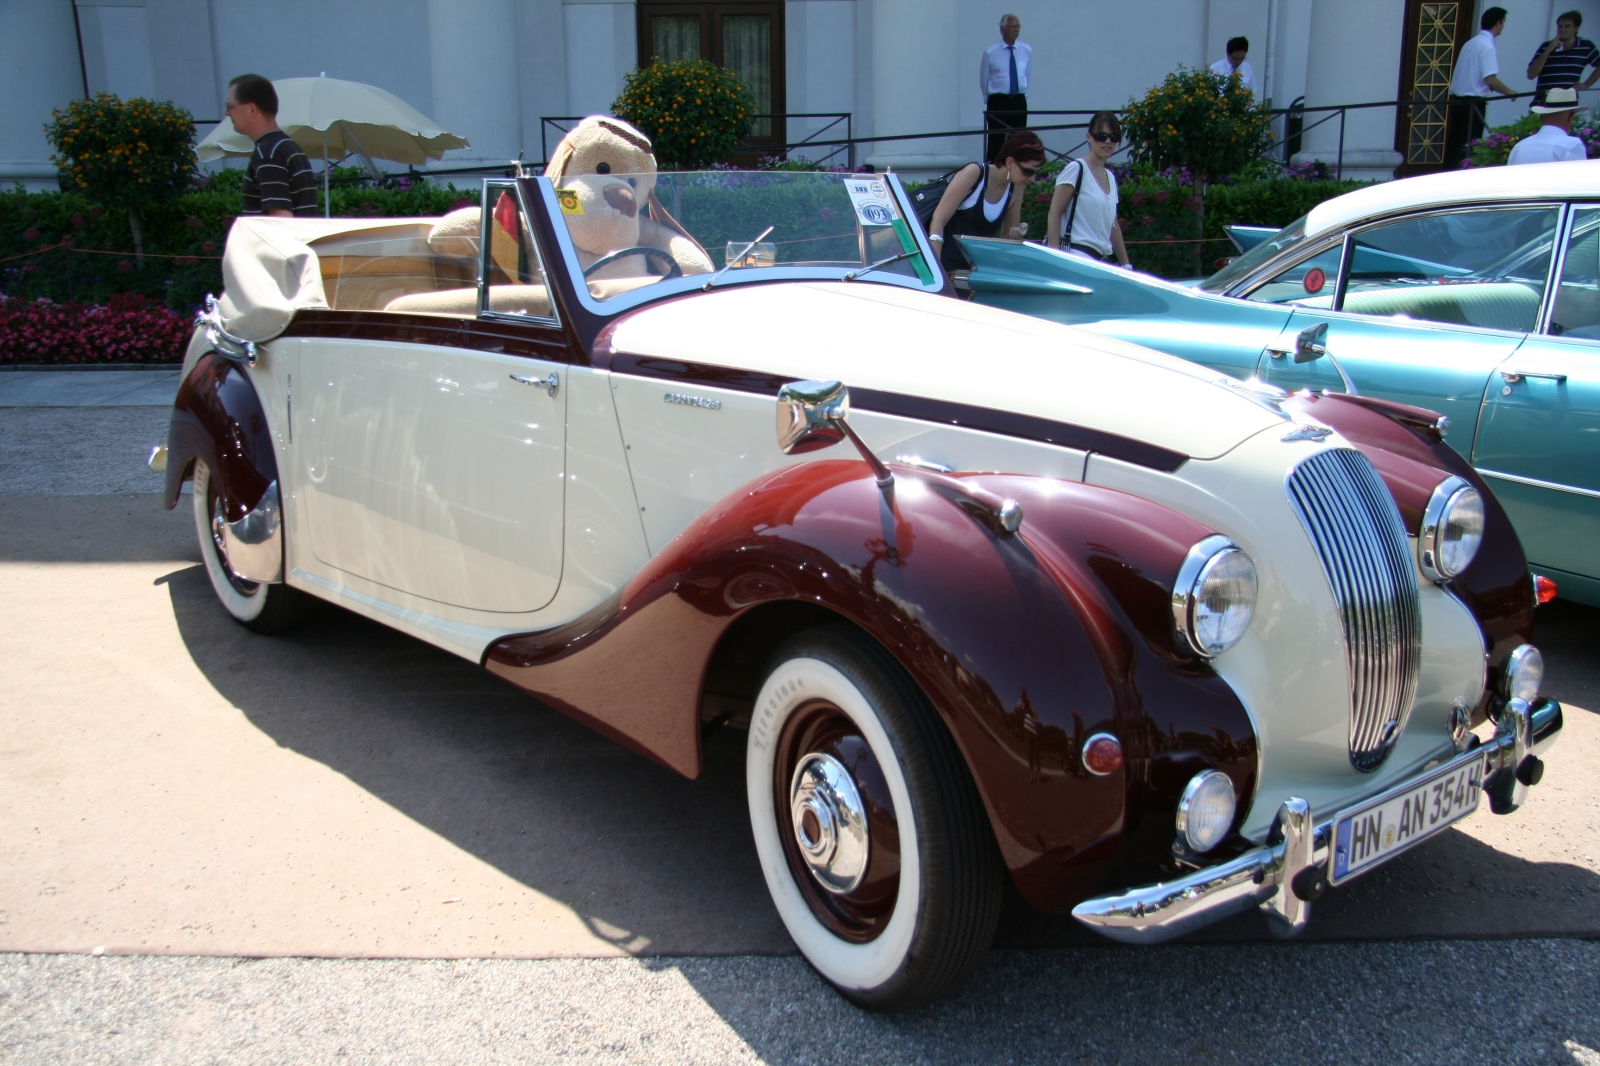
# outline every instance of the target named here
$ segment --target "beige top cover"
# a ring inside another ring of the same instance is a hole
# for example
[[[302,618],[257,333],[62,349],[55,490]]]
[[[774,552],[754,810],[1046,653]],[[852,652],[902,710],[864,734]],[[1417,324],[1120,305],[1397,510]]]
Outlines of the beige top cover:
[[[328,308],[317,256],[311,245],[321,239],[394,226],[396,219],[327,219],[244,216],[236,219],[230,231],[222,264],[224,291],[219,303],[224,328],[235,337],[257,342],[268,341],[283,331],[300,308]],[[436,223],[437,219],[407,219],[412,222]]]

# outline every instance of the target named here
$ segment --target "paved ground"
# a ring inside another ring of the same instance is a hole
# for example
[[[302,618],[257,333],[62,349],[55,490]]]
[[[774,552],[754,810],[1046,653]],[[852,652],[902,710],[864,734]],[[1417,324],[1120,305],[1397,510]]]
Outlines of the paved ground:
[[[467,663],[334,608],[287,638],[254,638],[222,616],[198,567],[188,511],[162,512],[141,459],[164,434],[159,408],[0,413],[0,904],[0,952],[0,993],[0,1061],[505,1061],[516,1059],[727,1061],[1279,1061],[1290,1056],[1368,1061],[1543,1061],[1599,1066],[1600,917],[1600,717],[1599,612],[1557,604],[1541,611],[1539,640],[1551,665],[1547,689],[1568,702],[1569,728],[1532,803],[1510,819],[1481,814],[1435,843],[1331,896],[1312,921],[1310,942],[1272,944],[1253,915],[1207,932],[1204,943],[1149,952],[1116,948],[1012,900],[1000,943],[1056,947],[997,951],[974,985],[937,1012],[892,1022],[863,1016],[831,995],[792,954],[756,871],[743,807],[738,733],[713,737],[703,780],[689,783],[571,724]],[[58,473],[32,486],[14,478],[14,466]],[[73,464],[55,454],[73,443],[88,450]],[[1484,941],[1484,934],[1570,939]]]

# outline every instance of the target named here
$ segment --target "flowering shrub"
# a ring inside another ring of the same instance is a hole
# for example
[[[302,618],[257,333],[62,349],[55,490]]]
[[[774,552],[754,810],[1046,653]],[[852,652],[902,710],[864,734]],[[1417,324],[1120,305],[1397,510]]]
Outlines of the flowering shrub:
[[[44,128],[56,153],[51,157],[60,172],[62,187],[82,192],[96,203],[126,210],[136,254],[144,254],[140,212],[148,204],[176,199],[188,190],[197,172],[194,122],[189,112],[169,102],[135,98],[125,102],[113,94],[101,93],[73,102],[65,109],[52,112],[54,120]]]
[[[749,131],[755,111],[754,98],[748,86],[732,72],[707,60],[659,62],[632,70],[626,77],[623,91],[612,105],[612,112],[650,136],[657,165],[662,169],[703,169],[731,154],[742,137]]]
[[[1244,170],[1270,143],[1270,113],[1237,78],[1225,77],[1207,69],[1193,70],[1181,67],[1139,100],[1131,100],[1121,116],[1134,159],[1157,168],[1183,167],[1198,175],[1203,183]]]
[[[192,331],[192,320],[135,294],[118,294],[105,306],[86,306],[75,303],[56,303],[47,299],[0,298],[0,365],[29,364],[161,363],[181,361]]]
[[[1516,122],[1489,130],[1483,138],[1468,143],[1469,157],[1463,164],[1463,168],[1503,165],[1507,163],[1512,148],[1520,141],[1536,132],[1541,124],[1539,115],[1530,113]],[[1571,133],[1586,144],[1588,159],[1600,158],[1600,121],[1593,112],[1574,117]]]

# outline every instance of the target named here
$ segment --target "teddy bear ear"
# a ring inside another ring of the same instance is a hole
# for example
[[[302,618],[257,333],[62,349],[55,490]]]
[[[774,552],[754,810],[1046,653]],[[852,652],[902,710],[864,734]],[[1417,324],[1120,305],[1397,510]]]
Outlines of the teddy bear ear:
[[[549,163],[545,169],[545,176],[558,180],[562,177],[574,154],[574,149],[570,141],[571,135],[570,132],[558,145]]]

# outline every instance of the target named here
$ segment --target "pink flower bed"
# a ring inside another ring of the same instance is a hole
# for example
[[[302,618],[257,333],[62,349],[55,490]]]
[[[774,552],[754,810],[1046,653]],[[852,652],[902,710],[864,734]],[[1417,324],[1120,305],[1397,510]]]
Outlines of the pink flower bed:
[[[192,330],[192,320],[143,297],[131,294],[117,294],[105,306],[0,297],[0,365],[19,364],[169,363],[182,361]]]

